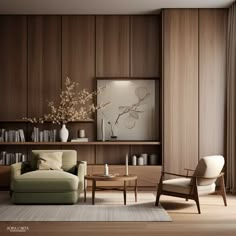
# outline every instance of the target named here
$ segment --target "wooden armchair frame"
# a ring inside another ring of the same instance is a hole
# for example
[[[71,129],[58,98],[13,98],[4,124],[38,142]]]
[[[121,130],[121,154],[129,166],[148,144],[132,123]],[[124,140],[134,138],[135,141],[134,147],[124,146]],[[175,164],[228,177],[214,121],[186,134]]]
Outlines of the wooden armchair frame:
[[[225,207],[226,206],[227,206],[226,194],[224,180],[224,173],[222,172],[219,176],[213,177],[195,176],[189,176],[189,172],[195,170],[189,169],[184,169],[188,172],[187,173],[186,175],[177,174],[163,171],[161,175],[160,181],[158,187],[157,193],[155,206],[158,206],[160,197],[161,195],[165,195],[183,198],[187,199],[185,200],[191,199],[195,201],[197,206],[198,212],[200,215],[201,213],[199,201],[198,188],[197,189],[198,183],[198,179],[219,179],[219,184],[220,184],[219,188],[216,189],[215,194],[221,195],[223,199]],[[183,193],[173,192],[163,190],[163,182],[164,176],[165,174],[170,175],[187,178],[191,178],[192,180],[192,184],[190,190],[191,191],[187,194]]]

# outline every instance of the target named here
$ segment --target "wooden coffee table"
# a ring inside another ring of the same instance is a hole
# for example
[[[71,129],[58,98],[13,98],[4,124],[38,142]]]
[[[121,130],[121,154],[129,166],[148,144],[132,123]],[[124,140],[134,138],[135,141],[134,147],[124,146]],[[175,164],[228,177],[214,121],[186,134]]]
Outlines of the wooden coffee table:
[[[95,191],[98,190],[114,190],[123,191],[124,199],[124,205],[126,205],[126,199],[127,185],[127,181],[134,181],[134,183],[135,183],[133,187],[135,196],[135,202],[137,202],[137,176],[133,175],[127,175],[129,176],[123,175],[117,175],[106,177],[108,176],[96,175],[86,175],[84,179],[84,186],[86,186],[86,180],[88,180],[92,181],[92,203],[94,206],[95,202]],[[97,181],[104,181],[108,182],[115,181],[120,181],[124,183],[123,188],[105,188],[97,187],[96,184]],[[86,187],[84,187],[84,200],[86,203]]]

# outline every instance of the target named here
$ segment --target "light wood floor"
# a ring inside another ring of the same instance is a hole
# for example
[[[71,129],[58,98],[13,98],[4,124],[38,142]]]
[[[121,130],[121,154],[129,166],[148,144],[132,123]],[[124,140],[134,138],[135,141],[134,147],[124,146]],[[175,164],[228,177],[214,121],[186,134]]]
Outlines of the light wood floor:
[[[227,197],[228,203],[228,207],[223,206],[223,201],[220,196],[211,195],[202,197],[200,199],[202,213],[201,215],[197,214],[197,208],[193,201],[186,202],[184,199],[174,198],[163,196],[161,198],[161,203],[171,216],[174,222],[150,222],[146,223],[140,222],[127,222],[123,223],[119,222],[95,222],[49,222],[44,223],[38,222],[6,222],[0,223],[0,236],[11,235],[18,235],[19,233],[10,233],[5,229],[9,226],[25,226],[29,227],[29,232],[19,234],[22,235],[35,235],[52,236],[56,235],[81,236],[122,236],[126,236],[166,235],[197,236],[213,235],[215,236],[236,235],[236,196],[228,195]]]

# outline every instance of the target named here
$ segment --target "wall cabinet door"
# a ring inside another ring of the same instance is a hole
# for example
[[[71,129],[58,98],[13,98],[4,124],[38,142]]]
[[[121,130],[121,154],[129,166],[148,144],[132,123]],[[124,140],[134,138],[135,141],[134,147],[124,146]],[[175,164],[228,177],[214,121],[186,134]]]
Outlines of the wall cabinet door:
[[[1,103],[0,108],[0,120],[13,120],[20,119],[27,116],[27,18],[24,16],[0,16],[0,99]]]
[[[178,10],[173,9],[169,10],[164,10],[163,17],[163,72],[164,112],[163,123],[164,121],[164,167],[166,171],[181,173],[184,173],[184,168],[195,168],[198,161],[198,10]]]
[[[129,23],[129,16],[97,16],[96,19],[96,77],[129,77],[130,72],[129,69]]]
[[[59,96],[61,89],[61,16],[29,16],[28,19],[28,117],[37,117],[41,116],[49,111],[48,104],[49,101],[55,101]]]
[[[199,157],[210,155],[225,155],[225,148],[226,106],[226,47],[227,25],[227,9],[201,9],[199,12]]]

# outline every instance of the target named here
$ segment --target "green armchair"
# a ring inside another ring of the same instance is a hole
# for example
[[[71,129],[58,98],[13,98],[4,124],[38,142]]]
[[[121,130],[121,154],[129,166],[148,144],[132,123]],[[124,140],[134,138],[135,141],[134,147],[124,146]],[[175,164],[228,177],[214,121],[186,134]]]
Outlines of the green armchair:
[[[77,152],[74,150],[32,150],[32,158],[28,166],[23,163],[18,163],[11,165],[11,194],[13,203],[18,204],[73,204],[77,202],[80,194],[84,189],[84,177],[87,171],[87,163],[84,161],[77,163]],[[59,170],[37,170],[37,162],[40,152],[62,152],[62,167],[63,171]]]

